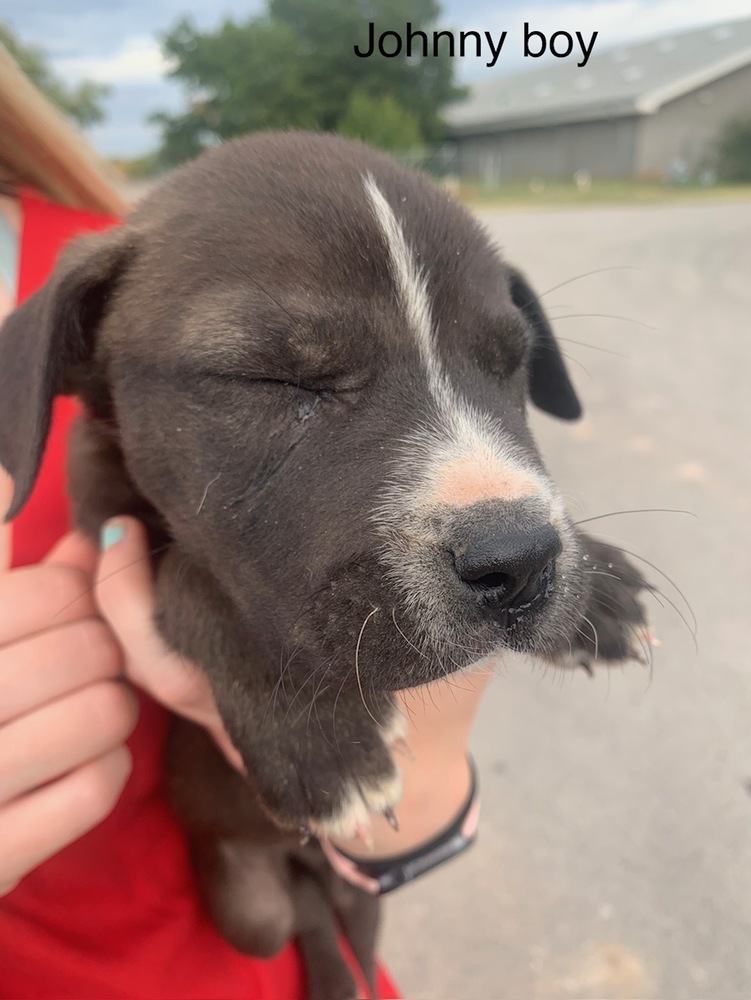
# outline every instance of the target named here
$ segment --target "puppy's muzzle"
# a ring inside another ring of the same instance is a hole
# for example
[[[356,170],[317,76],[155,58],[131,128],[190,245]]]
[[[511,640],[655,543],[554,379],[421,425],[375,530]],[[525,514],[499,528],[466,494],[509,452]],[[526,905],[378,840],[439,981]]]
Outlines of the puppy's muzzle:
[[[507,527],[497,522],[474,524],[465,536],[452,549],[454,568],[464,597],[480,608],[485,616],[503,621],[541,604],[551,593],[554,585],[556,560],[562,549],[561,538],[550,524],[542,524],[520,528]]]

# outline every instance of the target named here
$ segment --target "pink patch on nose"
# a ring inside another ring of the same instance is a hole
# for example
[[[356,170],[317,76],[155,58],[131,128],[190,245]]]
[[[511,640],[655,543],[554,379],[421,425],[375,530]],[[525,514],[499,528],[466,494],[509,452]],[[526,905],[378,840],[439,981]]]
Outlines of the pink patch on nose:
[[[539,487],[523,470],[511,467],[491,458],[485,459],[474,454],[442,463],[433,475],[430,502],[457,507],[465,507],[486,500],[516,500],[539,493]]]

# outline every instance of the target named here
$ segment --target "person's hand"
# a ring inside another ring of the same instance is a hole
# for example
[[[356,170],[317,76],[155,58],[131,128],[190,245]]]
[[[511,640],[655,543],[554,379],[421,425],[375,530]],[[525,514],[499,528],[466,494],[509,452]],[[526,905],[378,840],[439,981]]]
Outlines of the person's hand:
[[[224,730],[206,678],[191,664],[166,649],[153,625],[154,595],[145,531],[138,522],[124,517],[108,525],[103,534],[103,553],[80,535],[69,533],[38,566],[9,571],[11,527],[0,524],[0,896],[9,893],[27,873],[101,822],[113,810],[131,771],[131,758],[125,743],[137,720],[137,700],[129,683],[137,685],[166,707],[207,727],[232,764],[242,770],[242,762]],[[9,477],[0,468],[0,514],[7,509],[13,489]]]
[[[124,743],[137,721],[137,702],[130,688],[120,680],[122,660],[116,640],[99,615],[91,585],[98,555],[95,547],[75,533],[65,537],[40,565],[10,571],[10,526],[0,523],[0,896],[9,893],[28,872],[102,821],[113,808],[131,771],[131,758]],[[6,511],[12,493],[10,478],[0,469],[0,516]]]

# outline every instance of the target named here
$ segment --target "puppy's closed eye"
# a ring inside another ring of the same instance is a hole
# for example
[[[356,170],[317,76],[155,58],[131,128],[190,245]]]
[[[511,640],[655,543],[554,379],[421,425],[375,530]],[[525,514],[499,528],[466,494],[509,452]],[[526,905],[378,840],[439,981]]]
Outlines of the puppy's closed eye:
[[[313,379],[293,378],[281,376],[277,377],[260,375],[240,370],[231,371],[207,371],[202,373],[206,378],[224,383],[230,383],[248,387],[267,387],[271,389],[277,388],[281,390],[292,389],[299,393],[305,393],[320,396],[327,392],[335,391],[326,387],[330,381],[326,379]]]

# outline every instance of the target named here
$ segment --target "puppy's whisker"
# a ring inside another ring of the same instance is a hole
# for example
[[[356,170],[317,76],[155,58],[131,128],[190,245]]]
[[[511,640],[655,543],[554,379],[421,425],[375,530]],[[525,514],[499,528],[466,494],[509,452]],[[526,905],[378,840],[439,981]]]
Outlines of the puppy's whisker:
[[[392,618],[394,625],[399,633],[408,645],[412,648],[423,658],[428,659],[427,655],[420,650],[406,635],[397,623],[395,615],[395,607],[392,610]]]
[[[678,514],[690,516],[697,519],[698,515],[691,511],[683,509],[663,508],[643,508],[641,509],[624,509],[589,517],[572,522],[574,526],[578,526],[614,516],[649,513],[659,513]]]
[[[647,585],[646,589],[655,599],[658,593],[667,600],[685,624],[696,645],[698,628],[697,618],[690,603],[684,593],[672,579],[662,570],[658,566],[639,554],[626,548],[609,538],[615,548],[624,554],[638,560],[656,572],[673,587],[684,603],[689,614],[693,627],[689,623],[684,616],[666,594],[655,587]]]
[[[285,697],[288,697],[286,689],[286,678],[289,673],[291,665],[303,648],[304,644],[301,640],[294,648],[281,668],[280,675],[276,682],[267,702],[266,710],[264,712],[264,721],[268,713],[269,706],[273,699],[272,710],[273,715],[276,711],[276,707],[278,696],[280,691],[284,692]],[[329,629],[323,637],[322,643],[325,644],[331,631]],[[304,610],[298,617],[298,622],[304,613]],[[332,661],[333,657],[326,661],[326,665]],[[288,706],[287,715],[289,712],[290,702]],[[296,694],[293,698],[293,702],[297,696]]]
[[[598,635],[597,630],[594,624],[586,615],[582,615],[582,619],[589,625],[592,630],[594,638],[594,643],[595,647],[594,654],[594,659],[597,660],[599,653],[599,639]]]
[[[364,695],[360,673],[359,658],[360,647],[364,631],[369,621],[381,608],[374,608],[367,616],[364,621],[359,633],[355,651],[355,670],[356,678],[361,700],[366,711],[372,720],[379,728],[383,729],[387,728],[383,724],[376,719],[367,704]]]
[[[626,628],[634,634],[645,653],[645,663],[649,662],[651,669],[653,651],[651,647],[646,641],[641,631],[632,621],[624,620],[622,614],[620,616],[621,625]],[[594,599],[598,605],[617,614],[634,610],[627,607],[625,602],[618,601],[611,599],[610,595],[605,595],[599,592],[594,595]]]
[[[625,612],[628,608],[628,604],[623,600],[617,600],[613,595],[607,594],[599,590],[593,590],[592,599],[596,604],[606,608],[615,612]],[[631,598],[631,607],[635,609],[637,605],[636,599]],[[608,574],[601,574],[597,573],[596,575],[610,576]],[[614,579],[620,579],[615,576]]]
[[[567,314],[550,317],[554,323],[562,320],[571,319],[592,318],[616,320],[632,324],[653,332],[660,332],[658,328],[642,321],[620,315],[597,313],[579,313],[577,314]]]
[[[648,667],[650,683],[653,675],[653,663],[654,655],[652,647],[646,640],[641,632],[633,625],[628,626],[633,634],[642,651],[644,659],[643,660],[644,665]]]
[[[316,665],[306,676],[296,689],[292,698],[288,703],[286,707],[286,711],[283,719],[281,723],[282,728],[286,727],[288,721],[292,710],[295,704],[309,683],[318,671],[328,664],[329,661],[325,661],[325,663]],[[306,709],[303,709],[303,712],[293,721],[292,725],[294,726]]]
[[[476,686],[470,679],[467,686],[460,684],[456,678],[451,676],[442,677],[442,681],[452,692],[455,699],[457,690],[466,693],[475,693],[477,690]],[[487,672],[483,671],[483,675]]]
[[[588,643],[592,642],[592,636],[583,631],[576,625],[575,631]],[[587,671],[591,673],[591,669]]]
[[[561,499],[569,505],[575,505],[584,511],[584,503],[581,497],[568,492],[561,492]]]
[[[600,268],[589,271],[565,280],[542,293],[537,297],[542,298],[556,291],[573,283],[601,273],[616,271],[639,271],[643,269],[626,265],[615,265]]]
[[[261,726],[263,726],[267,717],[270,707],[272,716],[275,714],[279,692],[283,691],[286,697],[285,676],[288,671],[291,664],[303,646],[300,642],[288,657],[286,662],[281,667],[280,674],[268,699],[261,722]]]
[[[310,704],[308,718],[308,730],[309,732],[310,716],[314,710],[321,734],[325,742],[330,746],[332,746],[324,728],[320,715],[318,711],[319,698],[331,685],[323,683],[327,680],[326,670],[321,670],[322,676],[318,684],[313,693]]]
[[[332,656],[314,669],[306,678],[297,693],[294,700],[296,700],[302,692],[308,685],[319,671],[322,675],[320,679],[314,682],[313,691],[310,699],[304,704],[302,708],[292,721],[290,726],[295,727],[305,714],[308,713],[308,726],[310,721],[310,716],[317,699],[327,678],[326,668],[335,657]],[[286,726],[292,705],[290,704],[288,711],[283,724]]]
[[[639,631],[635,630],[637,633],[637,637],[641,639],[646,645],[648,656],[649,681],[646,689],[647,691],[653,682],[654,662],[654,650],[652,644],[640,635]]]
[[[333,654],[322,662],[316,665],[301,684],[289,705],[287,715],[288,716],[294,704],[300,697],[305,688],[313,681],[313,693],[310,700],[305,706],[302,711],[293,724],[295,724],[310,706],[320,692],[324,683],[329,676],[327,669],[331,663],[335,660],[337,654]],[[316,677],[320,673],[320,678]]]
[[[285,725],[293,706],[313,676],[320,671],[323,676],[321,681],[318,686],[325,680],[325,670],[336,657],[336,653],[334,653],[324,661],[314,666],[300,686],[296,688],[292,698],[287,705],[287,710],[282,725]],[[291,662],[302,648],[303,644],[300,642],[288,660],[284,670],[288,673]],[[322,645],[325,645],[331,630],[329,630],[323,635]]]
[[[594,384],[595,380],[589,371],[580,360],[561,350],[560,353],[567,361],[581,369]],[[555,348],[542,343],[538,345],[538,350],[547,350],[554,354],[557,353]],[[535,324],[530,324],[533,329],[535,328]]]
[[[572,660],[576,659],[575,658],[573,650],[573,645],[571,640],[568,636],[567,638],[567,642],[569,649],[569,655]]]
[[[585,575],[590,576],[595,576],[604,577],[608,578],[613,579],[619,582],[623,582],[622,578],[615,574],[606,572],[602,570],[589,569],[585,571]]]
[[[652,597],[655,601],[663,610],[667,608],[666,600],[662,600],[666,596],[660,591],[653,587],[650,593]]]
[[[316,718],[322,737],[328,746],[333,746],[326,733],[318,709],[318,696],[329,688],[327,684],[322,690],[319,687],[316,691],[311,701],[312,709],[315,713]]]
[[[458,641],[458,637],[452,639],[447,636],[443,636],[434,643],[439,647],[449,647],[471,655],[479,654],[483,645],[483,637],[475,627],[467,630],[466,634],[462,635],[462,642]],[[475,647],[466,645],[467,641],[471,641],[474,639],[478,645]]]
[[[411,706],[407,703],[407,699],[413,699],[414,695],[412,689],[406,689],[400,693],[400,699],[398,705],[400,711],[407,716],[410,722],[414,722],[414,712]]]
[[[204,505],[211,487],[213,485],[217,482],[223,473],[220,471],[215,477],[208,482],[203,492],[203,494],[195,513],[195,517],[199,515]]]
[[[696,652],[699,650],[697,631],[691,629],[691,624],[676,603],[670,596],[656,588],[652,588],[650,592],[651,596],[660,603],[659,596],[675,611],[681,621],[685,626],[690,635]]]
[[[675,588],[677,592],[686,604],[691,617],[689,620],[675,601],[664,591],[654,586],[647,588],[649,594],[657,603],[664,607],[663,601],[667,603],[673,610],[686,628],[692,640],[695,649],[698,653],[698,626],[696,617],[690,605],[680,589],[670,581],[668,577],[662,574]],[[656,567],[652,567],[658,572],[660,572]],[[642,560],[649,565],[647,560]],[[635,554],[629,553],[638,558]]]
[[[601,347],[601,346],[566,338],[558,337],[557,339],[559,343],[564,343],[582,347],[602,353],[621,358],[628,358],[626,354]]]

